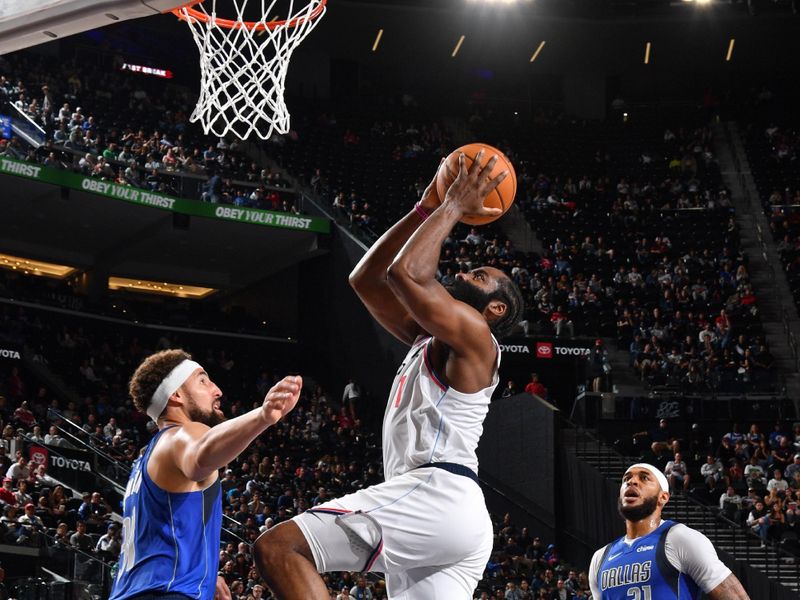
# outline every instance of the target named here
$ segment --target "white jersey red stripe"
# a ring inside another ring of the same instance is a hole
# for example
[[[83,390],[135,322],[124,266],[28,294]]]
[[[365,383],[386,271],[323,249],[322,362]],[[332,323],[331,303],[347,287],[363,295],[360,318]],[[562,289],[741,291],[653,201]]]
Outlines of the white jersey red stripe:
[[[383,458],[386,481],[429,462],[449,462],[463,465],[478,473],[477,447],[492,395],[499,381],[498,371],[501,357],[500,347],[492,336],[497,351],[494,374],[490,386],[474,393],[463,393],[445,385],[433,370],[428,355],[431,337],[416,339],[397,372],[386,407],[383,425]]]

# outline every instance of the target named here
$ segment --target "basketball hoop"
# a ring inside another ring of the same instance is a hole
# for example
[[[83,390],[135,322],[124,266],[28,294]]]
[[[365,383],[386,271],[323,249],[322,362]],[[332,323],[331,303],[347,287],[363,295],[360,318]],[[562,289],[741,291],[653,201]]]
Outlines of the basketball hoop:
[[[286,76],[292,53],[313,29],[325,13],[327,0],[288,1],[288,12],[284,20],[268,20],[279,0],[260,0],[262,16],[258,21],[248,21],[243,18],[249,0],[225,0],[226,5],[234,5],[236,19],[223,19],[216,15],[217,0],[210,0],[210,11],[203,6],[203,0],[194,0],[172,11],[180,19],[187,22],[200,52],[201,85],[198,101],[189,121],[201,123],[205,133],[222,137],[231,133],[244,140],[254,133],[262,139],[269,139],[273,133],[284,134],[289,132],[290,117],[284,98]],[[302,7],[295,9],[296,3]]]

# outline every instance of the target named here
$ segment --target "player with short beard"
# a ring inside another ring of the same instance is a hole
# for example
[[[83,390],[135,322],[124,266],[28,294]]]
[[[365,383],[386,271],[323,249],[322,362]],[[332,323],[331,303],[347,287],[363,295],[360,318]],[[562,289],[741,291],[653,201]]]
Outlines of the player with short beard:
[[[335,571],[383,572],[389,600],[471,600],[493,550],[492,524],[478,480],[476,450],[493,393],[499,381],[500,347],[499,342],[520,321],[525,301],[515,283],[501,270],[486,266],[458,274],[447,289],[436,278],[441,249],[456,224],[467,215],[497,216],[501,209],[488,209],[483,201],[509,172],[490,178],[497,156],[487,161],[480,152],[468,169],[463,154],[459,158],[459,174],[442,199],[435,196],[435,175],[418,204],[381,237],[364,256],[349,277],[352,287],[377,322],[411,348],[397,371],[385,405],[382,441],[385,480],[337,499],[327,500],[265,532],[254,544],[255,564],[276,597],[282,600],[330,600],[330,595],[320,573]]]
[[[698,599],[703,591],[710,600],[750,600],[736,576],[718,559],[714,546],[702,533],[675,522],[662,520],[662,510],[670,498],[668,482],[663,473],[651,465],[641,463],[630,466],[623,477],[618,500],[618,510],[626,524],[626,535],[598,550],[591,561],[589,580],[593,600],[659,600]]]
[[[128,388],[135,406],[157,423],[159,429],[133,466],[123,502],[123,542],[118,571],[110,596],[110,600],[120,600],[135,597],[139,600],[153,600],[162,596],[230,600],[231,596],[223,578],[217,576],[222,512],[218,470],[238,456],[263,431],[280,420],[296,405],[302,385],[301,377],[286,377],[269,390],[262,405],[240,416],[227,421],[221,409],[222,392],[210,378],[207,372],[184,351],[176,349],[161,351],[146,358],[134,373]]]

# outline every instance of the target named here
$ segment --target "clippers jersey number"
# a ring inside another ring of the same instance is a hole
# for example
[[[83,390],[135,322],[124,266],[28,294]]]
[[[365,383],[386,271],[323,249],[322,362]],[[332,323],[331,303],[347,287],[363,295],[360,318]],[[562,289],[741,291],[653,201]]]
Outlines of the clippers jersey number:
[[[408,375],[404,373],[400,378],[394,405],[395,408],[399,407],[405,383],[407,379]],[[408,363],[414,360],[419,353],[426,346],[423,342],[410,358],[402,363],[397,371],[396,375],[400,375],[406,367]]]
[[[399,407],[402,396],[402,394],[407,377],[407,374],[400,377],[396,398],[394,406],[395,408]]]

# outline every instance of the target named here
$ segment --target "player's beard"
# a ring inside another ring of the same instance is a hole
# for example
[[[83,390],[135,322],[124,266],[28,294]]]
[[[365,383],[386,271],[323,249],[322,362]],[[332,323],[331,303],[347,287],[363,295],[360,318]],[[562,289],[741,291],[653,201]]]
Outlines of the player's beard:
[[[481,313],[485,310],[492,298],[491,294],[485,292],[476,286],[469,283],[462,279],[455,279],[454,283],[445,287],[452,297],[471,306]]]
[[[216,410],[212,407],[209,411],[205,411],[199,407],[195,401],[190,399],[187,409],[188,416],[192,421],[202,423],[210,427],[213,427],[226,421],[226,417],[221,412]]]
[[[640,506],[626,507],[622,501],[622,497],[618,498],[618,511],[622,518],[628,521],[637,522],[645,519],[651,516],[656,510],[658,503],[658,496],[653,496],[653,497],[645,499]]]

